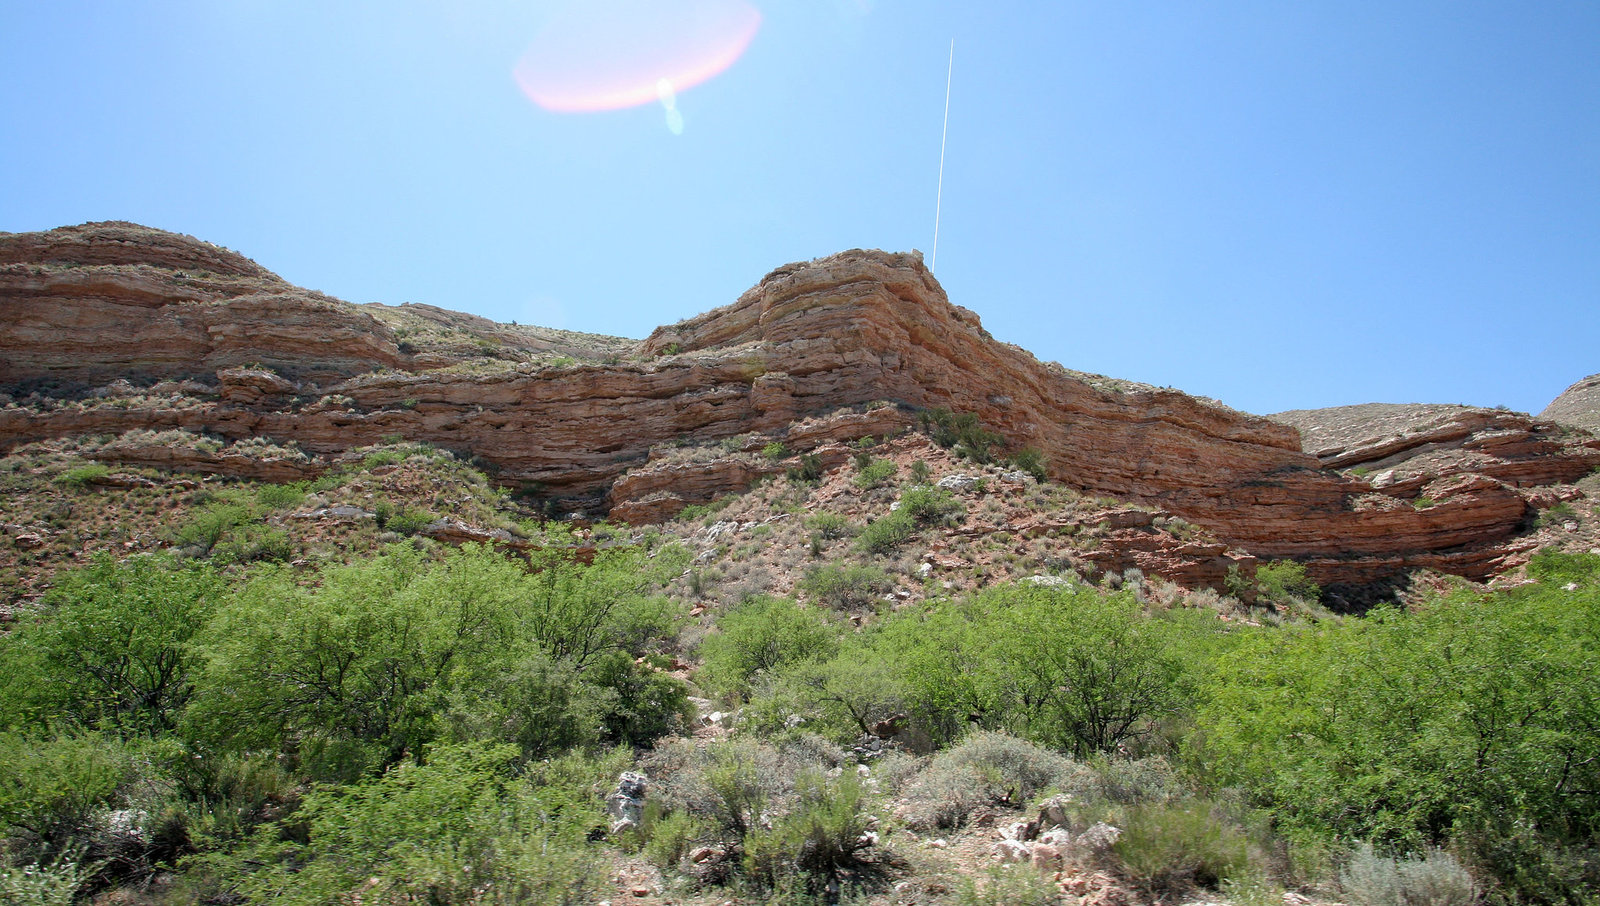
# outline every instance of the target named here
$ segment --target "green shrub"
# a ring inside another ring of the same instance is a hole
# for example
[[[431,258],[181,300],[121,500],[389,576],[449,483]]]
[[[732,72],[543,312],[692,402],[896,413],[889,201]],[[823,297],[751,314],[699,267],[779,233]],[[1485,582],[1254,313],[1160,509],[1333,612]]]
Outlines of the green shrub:
[[[894,462],[886,459],[872,459],[869,455],[867,464],[861,466],[853,479],[853,483],[859,488],[868,489],[879,487],[887,483],[897,472],[898,468]]]
[[[649,553],[633,547],[605,548],[586,566],[557,546],[532,554],[537,572],[484,546],[468,545],[446,553],[436,563],[409,546],[398,546],[357,566],[328,566],[307,585],[289,570],[265,570],[233,595],[206,631],[207,664],[201,688],[185,719],[186,731],[209,744],[244,749],[293,743],[301,755],[339,776],[353,776],[419,752],[454,721],[533,751],[530,735],[551,730],[559,738],[585,738],[597,722],[634,720],[642,734],[655,733],[683,699],[677,682],[633,669],[632,659],[677,622],[679,606],[649,593],[667,577],[681,571],[686,559],[675,546]],[[445,707],[456,691],[487,688],[550,697],[549,706]],[[627,668],[615,666],[619,653],[627,655]]]
[[[430,513],[421,509],[408,507],[395,512],[380,520],[378,528],[407,536],[415,535],[435,521],[435,517]]]
[[[255,519],[247,506],[232,503],[216,502],[203,507],[177,530],[176,539],[181,546],[195,549],[201,557],[210,555],[213,549],[236,527],[250,523]]]
[[[292,820],[303,829],[281,842],[279,833],[258,833],[251,846],[218,861],[232,877],[235,891],[249,900],[297,906],[361,900],[442,904],[580,904],[594,901],[600,874],[584,845],[584,835],[601,821],[592,791],[570,781],[574,765],[548,765],[542,777],[518,774],[514,747],[438,747],[424,764],[401,763],[377,778],[349,786],[321,789],[311,794]]]
[[[821,538],[829,540],[835,540],[852,537],[859,532],[859,528],[847,518],[837,513],[823,512],[814,515],[807,519],[806,525]]]
[[[805,877],[813,891],[825,890],[831,882],[836,884],[842,872],[857,868],[863,860],[863,852],[872,845],[867,837],[868,817],[864,810],[865,796],[854,772],[846,772],[832,780],[813,770],[797,777],[794,802],[789,812],[777,820],[771,830],[757,829],[745,837],[746,864],[750,874],[772,885],[791,871],[797,871]]]
[[[531,651],[516,659],[503,661],[471,686],[449,690],[443,710],[444,738],[460,745],[486,739],[515,744],[524,759],[533,760],[555,756],[571,749],[595,746],[605,733],[604,716],[614,706],[616,696],[584,681],[575,669],[538,651]]]
[[[927,463],[921,459],[917,459],[911,465],[910,469],[912,481],[917,484],[926,484],[930,483],[931,475],[931,470]]]
[[[404,461],[409,455],[407,451],[390,449],[376,451],[366,455],[361,462],[361,468],[369,471],[384,467],[396,465]]]
[[[908,490],[901,496],[899,512],[905,512],[918,526],[941,524],[947,524],[955,517],[963,512],[963,507],[949,492],[939,488],[923,487],[916,487]]]
[[[786,477],[791,481],[799,483],[814,483],[821,479],[824,469],[821,459],[817,454],[809,453],[799,457],[798,465],[789,467],[786,471]]]
[[[790,451],[784,443],[775,441],[764,446],[761,452],[764,457],[770,460],[776,460],[785,458],[790,455]]]
[[[818,566],[808,571],[800,583],[800,588],[819,602],[835,608],[858,608],[873,605],[885,594],[894,588],[894,580],[880,568],[863,565],[829,566]]]
[[[94,462],[72,468],[56,476],[53,481],[61,486],[73,488],[81,488],[110,474],[110,468],[102,463]]]
[[[893,552],[914,535],[916,530],[915,522],[905,513],[897,511],[867,524],[857,537],[857,547],[863,553],[881,555]]]
[[[82,726],[106,726],[134,732],[157,732],[173,728],[178,714],[192,697],[200,659],[190,640],[207,622],[226,589],[223,580],[210,569],[199,565],[181,566],[162,556],[136,556],[120,563],[103,555],[92,566],[60,575],[36,624],[23,627],[8,643],[26,647],[37,658],[43,674],[46,713],[34,715],[42,722],[67,720]]]
[[[1188,699],[1182,663],[1169,639],[1170,627],[1144,616],[1135,596],[1127,592],[1109,595],[1085,588],[1064,590],[1004,585],[987,592],[978,599],[994,616],[999,674],[1011,697],[1035,704],[1018,715],[1029,735],[1085,757],[1098,753],[1113,753],[1152,738],[1164,721],[1182,711]]]
[[[627,652],[618,650],[598,659],[585,673],[585,680],[606,694],[606,706],[600,717],[608,742],[639,747],[648,746],[659,738],[683,729],[692,713],[686,684],[681,680],[648,664],[637,664]]]
[[[1207,800],[1194,799],[1175,803],[1134,805],[1123,812],[1118,826],[1123,831],[1113,847],[1127,877],[1153,897],[1163,897],[1196,885],[1213,889],[1227,879],[1247,875],[1251,865],[1251,844],[1245,832]]]
[[[1265,603],[1282,604],[1297,600],[1308,603],[1315,603],[1320,599],[1321,588],[1306,576],[1304,565],[1295,561],[1279,560],[1259,566],[1256,573],[1258,600]]]
[[[57,858],[82,845],[96,811],[115,802],[137,777],[133,753],[119,743],[94,732],[79,735],[35,736],[0,734],[0,831],[17,851],[42,859]]]
[[[309,492],[305,481],[287,484],[263,484],[256,489],[256,500],[260,507],[266,510],[280,510],[297,506]]]
[[[42,866],[38,863],[12,868],[0,868],[0,902],[12,906],[71,906],[80,890],[94,871],[70,860],[65,860]]]
[[[1062,902],[1059,890],[1049,878],[1029,865],[1003,865],[989,868],[982,877],[962,876],[953,901],[958,906],[1054,906]]]
[[[712,829],[708,822],[685,811],[674,811],[646,823],[647,834],[644,851],[647,858],[661,869],[672,869],[677,867],[693,848],[711,839]]]
[[[986,463],[992,460],[992,447],[1005,444],[1002,436],[984,428],[975,414],[969,413],[956,414],[947,409],[935,408],[918,413],[919,426],[938,444],[978,463]]]
[[[1042,451],[1033,447],[1023,447],[1010,456],[1011,465],[1042,482],[1048,479],[1048,463]]]
[[[786,666],[830,655],[836,645],[837,633],[820,612],[781,598],[756,598],[742,604],[727,613],[719,623],[720,631],[705,638],[700,649],[704,663],[703,682],[710,688],[729,693],[742,693],[758,673],[772,673]]]
[[[1283,824],[1301,834],[1372,840],[1377,845],[1410,851],[1454,841],[1468,861],[1490,874],[1507,897],[1546,902],[1579,902],[1576,891],[1600,873],[1583,867],[1600,827],[1600,798],[1571,791],[1600,789],[1600,737],[1592,730],[1600,683],[1594,652],[1600,649],[1600,588],[1585,571],[1600,558],[1542,558],[1530,571],[1557,570],[1575,590],[1546,581],[1486,595],[1464,592],[1420,603],[1410,611],[1381,608],[1364,616],[1250,640],[1220,661],[1205,690],[1197,722],[1214,782],[1243,784],[1273,806]]]
[[[857,539],[857,546],[863,553],[880,555],[891,553],[911,538],[920,528],[931,525],[950,523],[963,508],[946,490],[929,487],[914,487],[904,492],[893,511],[867,525]]]
[[[249,525],[236,530],[212,549],[212,558],[221,564],[273,561],[279,562],[292,559],[294,555],[294,546],[284,529],[260,525]]]
[[[175,779],[183,795],[178,805],[184,834],[192,845],[203,850],[221,847],[247,837],[254,828],[292,810],[299,801],[299,787],[275,756],[263,753],[223,753],[201,758],[180,758],[175,760]]]

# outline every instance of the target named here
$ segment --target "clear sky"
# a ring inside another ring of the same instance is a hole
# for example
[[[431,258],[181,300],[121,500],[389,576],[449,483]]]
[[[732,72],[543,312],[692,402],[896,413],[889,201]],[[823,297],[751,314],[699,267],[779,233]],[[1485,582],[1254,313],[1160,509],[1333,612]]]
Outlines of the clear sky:
[[[219,0],[116,2],[0,0],[0,231],[125,218],[236,248],[293,282],[356,302],[423,302],[507,320],[630,336],[728,302],[776,266],[853,247],[931,251],[949,43],[956,45],[937,275],[955,302],[977,311],[992,334],[1073,368],[1174,387],[1258,412],[1372,401],[1464,402],[1536,411],[1600,361],[1600,4],[1590,0],[1515,2],[932,2],[925,0],[532,0],[513,2]],[[601,106],[642,75],[645,100],[622,110],[546,109]]]

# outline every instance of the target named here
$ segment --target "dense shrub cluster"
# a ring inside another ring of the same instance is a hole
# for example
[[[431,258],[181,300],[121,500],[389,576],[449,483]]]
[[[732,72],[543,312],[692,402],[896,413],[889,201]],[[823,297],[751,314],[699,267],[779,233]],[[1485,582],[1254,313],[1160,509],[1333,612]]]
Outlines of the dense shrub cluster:
[[[696,582],[686,551],[598,526],[582,560],[559,527],[517,557],[477,546],[448,550],[418,538],[349,564],[289,565],[274,545],[267,516],[303,500],[307,486],[218,491],[173,532],[177,555],[102,559],[58,576],[43,603],[0,636],[0,901],[67,905],[107,886],[177,872],[167,902],[582,904],[607,896],[602,799],[624,767],[649,774],[649,806],[619,838],[688,887],[726,885],[731,895],[767,902],[840,902],[903,864],[886,839],[903,831],[948,835],[1012,809],[1026,818],[1049,811],[1079,845],[1075,858],[1158,901],[1213,887],[1239,906],[1281,902],[1285,886],[1320,884],[1327,896],[1358,904],[1592,903],[1600,872],[1600,556],[1539,554],[1520,588],[1439,595],[1353,617],[1327,614],[1301,564],[1264,564],[1246,589],[1281,617],[1282,626],[1216,617],[1214,595],[1152,594],[1140,583],[999,586],[963,597],[884,606],[915,557],[883,558],[962,511],[952,494],[923,484],[903,488],[894,507],[864,527],[829,512],[805,520],[814,543],[850,538],[867,562],[818,562],[797,582],[797,599],[750,594],[682,634],[688,614],[661,589]],[[945,885],[933,902],[1051,902],[1057,892],[1029,864]],[[971,419],[931,419],[943,440],[984,456],[997,444]],[[689,692],[717,696],[737,716],[688,739]],[[870,494],[894,472],[862,448],[858,483]],[[392,532],[427,514],[391,508],[380,516]],[[701,660],[690,688],[677,656]]]
[[[555,537],[530,565],[480,546],[429,553],[404,544],[363,562],[300,573],[274,564],[226,577],[208,562],[153,556],[101,561],[60,578],[41,611],[0,638],[0,838],[13,864],[0,881],[38,903],[185,860],[194,894],[302,904],[341,901],[358,889],[380,902],[588,903],[592,879],[582,841],[599,820],[599,782],[613,780],[621,762],[588,757],[612,744],[643,745],[684,725],[687,687],[649,662],[656,644],[678,632],[679,606],[654,593],[687,559],[676,548],[613,547],[579,563]]]

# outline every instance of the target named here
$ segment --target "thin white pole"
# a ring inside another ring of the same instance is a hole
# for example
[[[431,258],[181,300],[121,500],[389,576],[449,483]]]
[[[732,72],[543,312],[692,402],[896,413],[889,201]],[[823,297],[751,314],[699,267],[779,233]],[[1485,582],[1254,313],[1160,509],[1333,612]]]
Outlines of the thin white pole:
[[[929,264],[930,274],[934,271],[936,264],[939,226],[942,203],[942,181],[945,157],[945,149],[948,130],[948,119],[951,83],[953,76],[953,61],[954,41],[952,38],[950,50],[950,56],[947,74],[947,88],[943,127],[941,139],[941,150],[937,193],[936,198],[936,216],[933,248]]]

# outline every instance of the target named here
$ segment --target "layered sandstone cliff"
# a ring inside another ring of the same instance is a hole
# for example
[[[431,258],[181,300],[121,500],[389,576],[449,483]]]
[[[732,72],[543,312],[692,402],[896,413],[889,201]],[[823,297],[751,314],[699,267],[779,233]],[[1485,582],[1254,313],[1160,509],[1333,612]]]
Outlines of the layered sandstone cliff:
[[[951,304],[918,255],[858,250],[778,269],[731,305],[662,329],[633,347],[613,338],[533,335],[481,324],[482,337],[452,347],[399,336],[394,311],[349,305],[289,286],[244,258],[184,237],[113,223],[0,238],[0,383],[16,401],[0,412],[0,449],[41,438],[177,428],[230,441],[259,437],[298,445],[306,472],[351,448],[397,435],[465,452],[498,469],[498,477],[574,506],[646,519],[745,486],[760,472],[728,463],[688,469],[651,461],[653,446],[757,433],[798,451],[849,438],[848,420],[817,430],[815,417],[882,400],[896,405],[860,434],[882,433],[884,417],[907,425],[914,410],[937,407],[976,414],[989,428],[1044,452],[1052,477],[1084,490],[1145,503],[1185,517],[1260,556],[1302,558],[1323,581],[1368,582],[1419,564],[1471,576],[1489,575],[1514,558],[1530,506],[1517,484],[1546,482],[1600,464],[1600,449],[1592,439],[1482,423],[1463,439],[1518,467],[1444,470],[1383,488],[1304,451],[1296,428],[1167,390],[1134,387],[1069,371],[988,336],[975,313]],[[82,388],[120,379],[126,383],[85,396]],[[52,384],[82,386],[72,394],[39,392]]]

